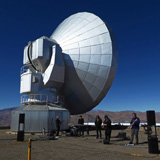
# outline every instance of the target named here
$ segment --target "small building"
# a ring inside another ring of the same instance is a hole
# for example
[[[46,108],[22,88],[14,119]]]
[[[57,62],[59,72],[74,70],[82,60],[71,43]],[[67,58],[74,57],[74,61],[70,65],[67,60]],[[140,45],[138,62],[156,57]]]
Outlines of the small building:
[[[62,123],[60,128],[61,130],[65,130],[69,129],[69,122],[70,114],[68,110],[60,107],[59,106],[54,104],[50,105],[40,105],[36,104],[38,105],[25,105],[20,107],[12,112],[11,117],[11,131],[18,131],[19,119],[19,114],[25,114],[25,116],[24,131],[27,132],[33,133],[34,132],[42,132],[42,129],[45,128],[45,132],[49,132],[56,129],[56,116],[60,116],[59,117]]]

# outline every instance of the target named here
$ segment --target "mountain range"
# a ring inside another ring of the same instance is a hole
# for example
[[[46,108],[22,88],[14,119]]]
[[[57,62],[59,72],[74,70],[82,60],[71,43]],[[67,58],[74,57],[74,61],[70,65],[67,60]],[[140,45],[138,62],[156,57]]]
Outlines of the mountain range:
[[[92,110],[84,114],[82,114],[83,117],[85,122],[94,122],[95,120],[96,115],[99,115],[103,121],[105,115],[108,115],[112,122],[130,122],[132,116],[131,116],[133,112],[136,112],[138,117],[140,118],[141,122],[146,122],[147,120],[146,116],[146,112],[126,111],[119,111],[115,112],[100,110]],[[18,107],[12,107],[14,108],[9,108],[0,110],[0,126],[10,126],[11,122],[11,111],[12,111]],[[77,124],[78,120],[80,115],[71,115],[70,118],[70,124]],[[160,114],[158,111],[156,114],[156,122],[160,122]]]

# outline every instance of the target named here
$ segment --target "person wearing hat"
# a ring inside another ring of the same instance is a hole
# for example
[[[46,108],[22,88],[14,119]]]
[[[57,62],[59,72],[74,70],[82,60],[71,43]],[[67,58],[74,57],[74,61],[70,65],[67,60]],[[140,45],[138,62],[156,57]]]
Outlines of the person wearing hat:
[[[80,115],[78,120],[79,128],[79,136],[82,136],[80,135],[84,136],[84,125],[83,127],[84,123],[84,118],[83,120],[82,115]]]
[[[111,121],[107,115],[104,116],[105,119],[103,123],[103,125],[105,129],[105,138],[106,144],[109,144],[111,135]]]

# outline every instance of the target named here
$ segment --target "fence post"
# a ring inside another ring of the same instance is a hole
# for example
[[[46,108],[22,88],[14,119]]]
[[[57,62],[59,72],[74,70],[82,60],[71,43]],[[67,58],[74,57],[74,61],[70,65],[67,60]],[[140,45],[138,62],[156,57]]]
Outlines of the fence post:
[[[31,139],[29,137],[28,144],[28,160],[31,160]]]

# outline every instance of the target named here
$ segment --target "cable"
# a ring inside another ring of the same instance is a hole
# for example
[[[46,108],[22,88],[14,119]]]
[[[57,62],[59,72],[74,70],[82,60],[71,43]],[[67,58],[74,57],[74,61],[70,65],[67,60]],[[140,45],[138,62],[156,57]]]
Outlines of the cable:
[[[30,49],[32,45],[32,44],[31,40],[29,43],[28,41],[28,48],[27,52],[29,61],[32,67],[37,71],[39,70],[34,66],[34,64],[32,62],[31,58]]]

